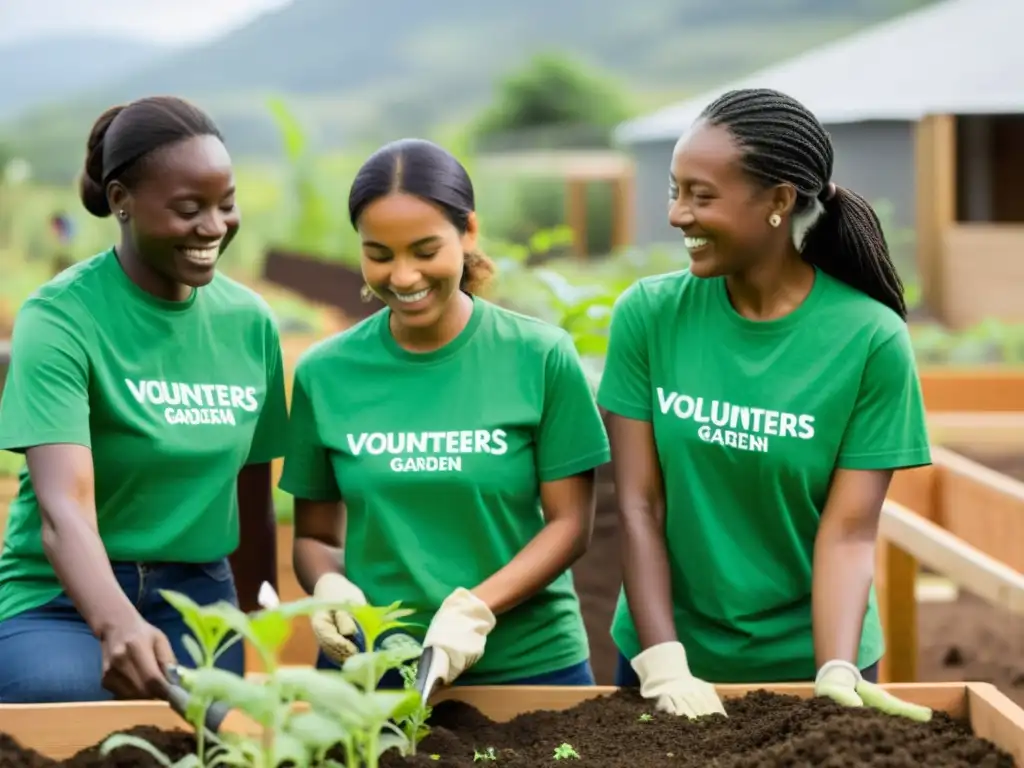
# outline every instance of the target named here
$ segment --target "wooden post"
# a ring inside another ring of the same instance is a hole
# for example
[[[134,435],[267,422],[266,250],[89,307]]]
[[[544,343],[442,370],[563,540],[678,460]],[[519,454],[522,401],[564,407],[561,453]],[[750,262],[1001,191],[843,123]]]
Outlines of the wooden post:
[[[588,253],[587,234],[587,181],[580,178],[569,178],[566,183],[566,222],[574,234],[574,254],[581,259],[585,259]]]
[[[940,320],[946,320],[946,287],[943,269],[946,232],[957,219],[957,160],[956,117],[952,115],[930,115],[920,119],[915,128],[916,259],[921,283],[922,299]]]

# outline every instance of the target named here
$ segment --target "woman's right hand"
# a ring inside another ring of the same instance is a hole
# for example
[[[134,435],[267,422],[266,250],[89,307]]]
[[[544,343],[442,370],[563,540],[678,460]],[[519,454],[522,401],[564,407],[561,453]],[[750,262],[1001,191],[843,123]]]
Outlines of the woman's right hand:
[[[726,714],[722,701],[713,685],[692,675],[689,668],[684,647],[679,641],[673,641],[652,646],[633,658],[631,663],[641,682],[641,695],[646,699],[653,700],[658,711],[695,718],[710,714]]]
[[[110,627],[101,638],[103,661],[102,685],[119,699],[165,699],[167,695],[167,677],[164,669],[177,663],[166,634],[147,622],[139,614],[127,616]]]

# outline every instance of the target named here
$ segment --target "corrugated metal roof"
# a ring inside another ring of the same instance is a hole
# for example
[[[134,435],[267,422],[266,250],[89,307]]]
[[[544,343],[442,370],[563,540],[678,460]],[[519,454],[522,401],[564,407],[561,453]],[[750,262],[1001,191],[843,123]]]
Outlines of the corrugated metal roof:
[[[874,26],[690,99],[620,125],[616,131],[617,142],[628,143],[673,139],[686,130],[705,105],[725,91],[745,87],[769,87],[786,93],[805,103],[823,123],[845,123],[869,120],[916,120],[927,114],[1024,113],[1024,0],[948,0]]]

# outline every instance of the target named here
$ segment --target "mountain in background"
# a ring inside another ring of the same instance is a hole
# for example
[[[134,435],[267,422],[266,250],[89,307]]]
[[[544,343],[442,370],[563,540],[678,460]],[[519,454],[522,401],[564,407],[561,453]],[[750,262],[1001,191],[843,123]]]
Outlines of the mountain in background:
[[[5,73],[0,85],[0,120],[6,120],[28,109],[78,94],[99,84],[117,82],[124,74],[152,64],[168,51],[160,46],[112,37],[62,37],[19,43],[11,43],[0,47],[0,72]]]
[[[141,56],[135,65],[112,66],[110,52],[97,45],[96,62],[103,68],[93,87],[76,89],[74,97],[33,109],[0,129],[1,133],[47,177],[73,175],[80,161],[81,146],[96,115],[111,104],[154,93],[174,93],[192,98],[211,111],[228,135],[235,155],[274,155],[279,150],[277,134],[263,104],[269,93],[285,94],[321,148],[338,148],[360,141],[380,142],[402,134],[431,132],[437,125],[459,123],[490,101],[496,80],[537,53],[559,50],[620,80],[639,110],[649,109],[743,74],[913,8],[929,4],[930,0],[772,0],[644,0],[637,6],[615,0],[519,0],[515,3],[481,3],[477,0],[435,0],[429,3],[400,0],[299,0],[211,43],[171,52],[153,61]],[[51,71],[81,80],[82,55],[53,55]]]

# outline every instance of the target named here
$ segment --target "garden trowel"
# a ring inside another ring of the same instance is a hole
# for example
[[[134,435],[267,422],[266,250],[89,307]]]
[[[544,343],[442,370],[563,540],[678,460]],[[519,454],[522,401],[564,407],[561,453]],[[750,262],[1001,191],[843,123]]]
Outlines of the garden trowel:
[[[417,666],[417,673],[415,686],[423,705],[428,704],[430,698],[436,689],[443,681],[449,672],[450,662],[446,653],[442,650],[428,645],[420,656]]]
[[[251,724],[245,716],[237,712],[224,702],[214,701],[207,708],[204,720],[205,735],[215,737],[221,730],[226,720],[229,720],[229,731],[251,731]],[[181,684],[180,675],[176,666],[170,666],[165,669],[167,680],[166,690],[168,703],[178,715],[187,720],[187,710],[190,700],[190,694]],[[264,581],[261,585],[257,600],[261,607],[268,609],[276,608],[280,603],[278,595],[268,582]]]
[[[167,697],[171,707],[179,716],[188,721],[187,711],[190,701],[190,695],[181,684],[180,676],[175,666],[168,666],[165,671],[167,678]],[[205,713],[204,728],[207,737],[218,734],[224,721],[232,709],[224,703],[215,701],[209,705]]]

